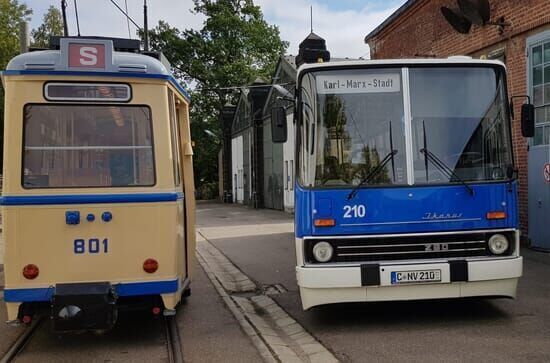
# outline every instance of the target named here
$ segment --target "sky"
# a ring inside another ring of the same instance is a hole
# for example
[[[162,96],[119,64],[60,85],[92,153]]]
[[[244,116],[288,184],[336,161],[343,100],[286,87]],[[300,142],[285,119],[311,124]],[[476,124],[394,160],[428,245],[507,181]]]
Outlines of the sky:
[[[363,42],[364,37],[407,0],[255,0],[254,2],[261,7],[266,21],[270,24],[278,26],[282,39],[290,43],[287,54],[297,55],[299,43],[306,37],[310,30],[310,6],[313,6],[313,31],[326,40],[328,49],[333,57],[369,58],[369,47]],[[109,0],[77,0],[81,35],[90,35],[120,37],[128,37],[128,27],[126,19]],[[149,28],[154,27],[161,19],[180,29],[200,29],[204,19],[201,15],[193,14],[190,10],[193,6],[192,0],[148,0]],[[60,6],[61,0],[20,0],[33,10],[30,28],[36,28],[41,24],[43,15],[50,5]],[[127,2],[129,16],[141,26],[143,22],[143,0],[113,0],[123,8]],[[76,35],[74,0],[67,0],[68,6],[67,11],[69,31],[70,35]],[[136,29],[130,22],[130,36],[136,39]]]

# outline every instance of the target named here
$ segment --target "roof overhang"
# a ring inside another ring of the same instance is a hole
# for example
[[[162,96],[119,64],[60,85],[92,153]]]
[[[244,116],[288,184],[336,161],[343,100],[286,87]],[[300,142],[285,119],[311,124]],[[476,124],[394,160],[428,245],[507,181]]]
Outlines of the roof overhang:
[[[390,24],[419,0],[408,0],[400,7],[371,32],[365,36],[364,41],[366,44],[373,37],[380,33],[384,28]]]

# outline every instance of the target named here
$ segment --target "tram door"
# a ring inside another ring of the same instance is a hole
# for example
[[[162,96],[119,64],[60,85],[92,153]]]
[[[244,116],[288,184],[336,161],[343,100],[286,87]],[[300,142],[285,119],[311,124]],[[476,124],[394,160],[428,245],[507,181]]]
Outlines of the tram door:
[[[174,172],[174,182],[177,192],[184,195],[184,199],[178,199],[178,211],[177,215],[178,221],[177,227],[178,243],[178,254],[182,256],[182,260],[185,265],[184,268],[186,278],[189,276],[187,259],[186,216],[186,210],[185,205],[186,197],[184,193],[184,177],[185,177],[182,160],[183,160],[183,156],[181,132],[182,111],[176,102],[177,102],[172,91],[169,90],[170,118],[172,145],[172,153]]]

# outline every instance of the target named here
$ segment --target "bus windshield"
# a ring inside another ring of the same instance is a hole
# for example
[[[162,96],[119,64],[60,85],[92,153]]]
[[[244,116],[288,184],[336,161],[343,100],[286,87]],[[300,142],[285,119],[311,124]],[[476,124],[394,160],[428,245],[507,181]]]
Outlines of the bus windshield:
[[[353,187],[361,183],[371,186],[445,183],[502,180],[506,178],[506,168],[512,164],[510,127],[505,93],[503,69],[489,67],[418,67],[405,68],[386,68],[354,69],[308,72],[301,78],[301,118],[299,140],[300,181],[304,186],[327,187]],[[405,74],[409,82],[402,82]]]

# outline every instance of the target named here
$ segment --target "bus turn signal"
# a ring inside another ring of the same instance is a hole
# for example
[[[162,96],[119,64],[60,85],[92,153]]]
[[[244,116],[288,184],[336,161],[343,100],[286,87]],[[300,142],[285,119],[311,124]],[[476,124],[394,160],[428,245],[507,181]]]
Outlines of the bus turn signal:
[[[506,212],[502,211],[493,211],[487,213],[486,218],[490,220],[502,219],[506,219],[507,215],[506,216]]]
[[[316,219],[314,222],[315,227],[331,227],[336,225],[335,221],[336,220],[328,218],[330,219]]]

